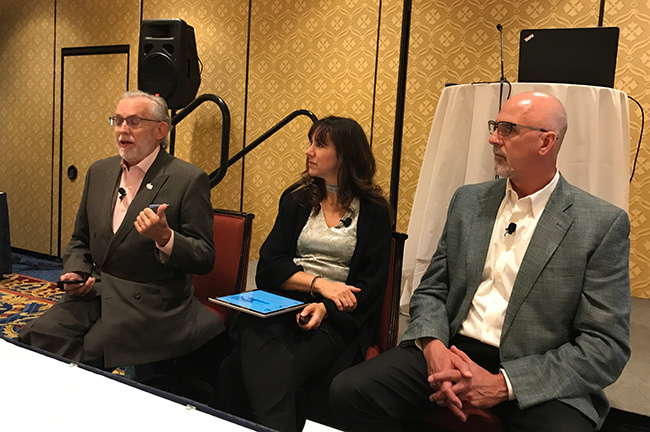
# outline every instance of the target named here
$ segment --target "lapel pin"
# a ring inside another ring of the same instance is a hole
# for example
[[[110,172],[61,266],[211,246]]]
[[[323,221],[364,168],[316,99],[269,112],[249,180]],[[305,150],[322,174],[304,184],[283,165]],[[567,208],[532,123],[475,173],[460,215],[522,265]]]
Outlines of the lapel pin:
[[[146,186],[147,189],[149,190],[153,189],[153,187],[152,183],[148,183]]]

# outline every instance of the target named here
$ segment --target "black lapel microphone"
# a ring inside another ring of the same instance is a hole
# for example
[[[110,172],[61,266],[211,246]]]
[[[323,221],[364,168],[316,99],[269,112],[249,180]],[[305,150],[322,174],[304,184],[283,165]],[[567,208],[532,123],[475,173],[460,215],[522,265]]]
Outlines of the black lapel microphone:
[[[514,233],[517,227],[517,225],[513,222],[511,222],[505,229],[506,233],[503,235],[510,235]]]
[[[350,226],[352,222],[352,218],[350,217],[344,219],[340,219],[340,222],[345,226],[343,227],[348,227]]]
[[[119,200],[122,201],[126,195],[126,192],[124,188],[120,187],[119,186],[118,192],[119,196]]]

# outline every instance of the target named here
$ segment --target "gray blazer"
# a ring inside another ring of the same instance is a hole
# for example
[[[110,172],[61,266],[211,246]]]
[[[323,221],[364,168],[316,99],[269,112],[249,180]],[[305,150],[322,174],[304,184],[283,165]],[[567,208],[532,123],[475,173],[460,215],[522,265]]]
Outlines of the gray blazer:
[[[97,161],[89,168],[73,234],[64,257],[64,272],[81,271],[97,276],[100,280],[88,296],[101,295],[104,358],[106,367],[146,363],[183,355],[199,347],[224,329],[223,323],[194,298],[191,278],[193,273],[208,273],[214,265],[215,253],[212,237],[212,210],[208,177],[202,170],[161,150],[145,177],[126,214],[123,222],[114,235],[112,231],[112,211],[121,168],[119,156]],[[139,212],[152,203],[169,203],[166,213],[168,224],[175,231],[173,250],[167,261],[163,263],[154,242],[140,235],[133,225]],[[71,296],[66,296],[65,301],[79,301]],[[92,331],[87,337],[98,334]]]
[[[501,363],[511,382],[519,407],[524,409],[549,400],[559,400],[578,409],[600,427],[610,407],[602,389],[617,379],[629,357],[629,316],[630,312],[629,261],[629,219],[624,211],[569,184],[561,177],[542,214],[520,267],[505,316],[499,351]],[[436,251],[410,303],[410,323],[403,340],[431,337],[438,338],[447,345],[467,315],[480,281],[497,212],[505,193],[505,179],[465,186],[457,190],[450,204],[446,223]]]

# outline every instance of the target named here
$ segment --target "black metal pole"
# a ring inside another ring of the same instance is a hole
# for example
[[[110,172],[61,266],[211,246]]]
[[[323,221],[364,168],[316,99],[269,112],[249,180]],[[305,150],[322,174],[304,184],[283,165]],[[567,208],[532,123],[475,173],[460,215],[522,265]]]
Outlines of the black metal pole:
[[[174,155],[175,149],[176,127],[172,127],[170,132],[169,133],[169,146],[168,151],[170,155]],[[176,110],[172,108],[171,113],[171,118],[174,118],[176,115]]]
[[[397,219],[397,210],[399,186],[400,169],[404,116],[406,85],[408,55],[410,32],[412,0],[404,0],[403,5],[402,28],[400,49],[397,92],[396,101],[395,121],[391,175],[390,192],[390,204]],[[396,220],[395,220],[393,228],[395,228]]]
[[[283,119],[252,142],[244,147],[243,149],[234,156],[228,160],[228,168],[238,161],[264,141],[269,138],[294,119],[299,116],[307,116],[315,123],[318,119],[312,112],[304,109],[300,109],[292,112]],[[215,174],[213,173],[209,175]]]
[[[211,188],[215,186],[222,180],[226,173],[228,167],[230,128],[230,114],[226,103],[221,97],[211,94],[201,94],[178,113],[171,118],[172,125],[175,126],[192,112],[200,105],[205,102],[210,101],[218,105],[222,114],[222,138],[221,143],[220,166],[218,169],[209,175]]]
[[[603,22],[605,5],[605,0],[601,0],[600,3],[599,15],[598,22],[598,27],[602,27],[603,26]]]

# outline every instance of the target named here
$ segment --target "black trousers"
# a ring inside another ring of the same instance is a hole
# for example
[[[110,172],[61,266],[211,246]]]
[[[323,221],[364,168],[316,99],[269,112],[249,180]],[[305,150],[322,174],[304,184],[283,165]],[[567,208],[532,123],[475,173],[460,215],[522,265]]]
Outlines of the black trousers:
[[[219,397],[218,408],[224,411],[246,417],[242,404],[249,403],[254,421],[265,426],[282,431],[294,431],[301,428],[301,416],[297,409],[296,398],[300,390],[314,382],[320,382],[319,378],[326,374],[349,345],[336,331],[324,322],[319,329],[306,332],[300,329],[295,321],[295,314],[287,313],[277,317],[261,318],[243,314],[239,315],[235,325],[235,331],[239,344],[223,362],[219,376]]]
[[[362,363],[339,374],[332,383],[330,390],[330,402],[336,424],[341,430],[360,431],[396,431],[405,430],[404,419],[432,409],[443,409],[431,404],[427,398],[434,392],[427,383],[427,368],[425,359],[420,349],[412,344],[403,344],[373,359]],[[576,409],[557,401],[548,402],[522,411],[514,401],[501,403],[490,410],[501,419],[507,431],[526,432],[585,432],[594,430],[594,424]],[[498,370],[498,350],[474,340],[462,337],[453,339],[452,343],[465,352],[478,364],[494,373]]]
[[[38,318],[28,323],[21,331],[18,338],[20,342],[43,349],[71,360],[99,368],[104,368],[103,341],[101,319],[101,300],[99,296],[83,298],[72,301],[59,301]]]

